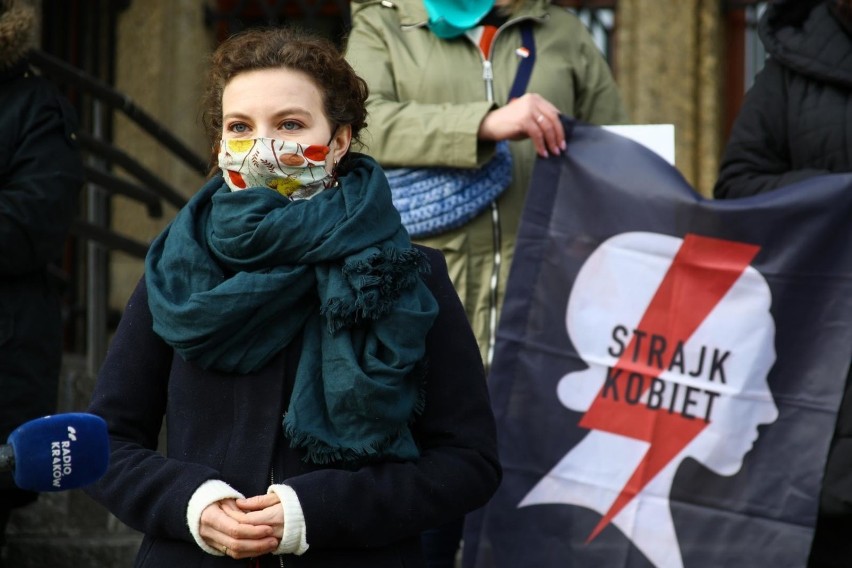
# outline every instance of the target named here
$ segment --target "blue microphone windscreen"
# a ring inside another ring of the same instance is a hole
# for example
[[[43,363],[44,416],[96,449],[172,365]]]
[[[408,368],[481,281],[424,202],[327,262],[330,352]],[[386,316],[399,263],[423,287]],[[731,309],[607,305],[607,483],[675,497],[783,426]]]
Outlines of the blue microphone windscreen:
[[[7,442],[14,449],[15,461],[13,476],[16,485],[20,488],[38,492],[61,491],[80,487],[97,481],[105,472],[109,459],[109,440],[106,422],[96,415],[85,413],[66,413],[48,416],[26,422],[11,433]]]

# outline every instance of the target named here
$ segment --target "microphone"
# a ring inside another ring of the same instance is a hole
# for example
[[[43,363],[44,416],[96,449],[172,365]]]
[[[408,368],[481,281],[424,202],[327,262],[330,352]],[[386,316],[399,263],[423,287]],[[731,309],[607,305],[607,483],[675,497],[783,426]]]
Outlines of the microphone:
[[[47,416],[29,421],[16,428],[9,436],[6,444],[0,446],[0,472],[11,471],[15,483],[19,488],[36,492],[56,492],[82,487],[98,480],[105,473],[109,460],[109,440],[106,422],[98,416],[87,413],[66,413]]]

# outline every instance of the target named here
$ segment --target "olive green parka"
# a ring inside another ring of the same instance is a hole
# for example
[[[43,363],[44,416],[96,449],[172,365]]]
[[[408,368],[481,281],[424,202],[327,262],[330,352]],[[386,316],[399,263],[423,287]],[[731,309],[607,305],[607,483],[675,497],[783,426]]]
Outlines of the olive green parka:
[[[521,36],[518,23],[531,21],[537,54],[526,93],[538,93],[567,115],[593,124],[624,124],[628,118],[607,64],[585,27],[572,13],[545,0],[530,0],[497,30],[488,62],[479,48],[466,36],[443,41],[428,30],[427,14],[421,0],[356,0],[352,5],[353,26],[347,44],[347,60],[370,87],[368,126],[364,136],[365,150],[386,168],[440,166],[470,168],[482,166],[494,154],[494,143],[476,139],[480,123],[488,112],[506,103],[520,60]],[[513,159],[513,182],[494,204],[465,226],[418,242],[444,252],[456,290],[463,301],[484,358],[489,363],[496,325],[503,298],[521,214],[536,156],[531,140],[510,142]],[[486,76],[493,73],[493,100],[489,100]]]

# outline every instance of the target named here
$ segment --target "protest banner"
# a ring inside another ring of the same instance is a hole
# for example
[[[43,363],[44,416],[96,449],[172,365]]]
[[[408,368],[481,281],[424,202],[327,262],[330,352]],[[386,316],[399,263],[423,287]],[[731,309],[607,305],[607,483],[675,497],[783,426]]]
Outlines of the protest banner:
[[[852,175],[822,176],[744,200],[716,201],[700,197],[673,167],[641,145],[598,127],[567,121],[568,151],[537,163],[524,213],[500,322],[490,382],[505,479],[490,504],[467,520],[464,559],[465,567],[546,567],[669,568],[804,567],[814,530],[821,479],[852,352]]]

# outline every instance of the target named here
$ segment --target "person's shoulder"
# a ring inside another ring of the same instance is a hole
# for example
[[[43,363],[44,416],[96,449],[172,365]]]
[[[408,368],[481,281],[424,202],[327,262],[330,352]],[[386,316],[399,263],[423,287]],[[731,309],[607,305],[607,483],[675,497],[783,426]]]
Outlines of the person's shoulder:
[[[449,275],[446,260],[442,252],[436,249],[414,243],[413,246],[424,255],[429,270],[421,274],[424,281],[430,289],[440,288],[442,282],[449,282]]]
[[[146,274],[143,274],[137,282],[135,287],[128,298],[125,307],[125,312],[141,311],[145,312],[149,312],[148,293]]]
[[[22,88],[32,93],[32,96],[37,97],[46,104],[59,105],[65,101],[64,97],[60,92],[58,87],[50,80],[40,75],[33,74],[27,77]]]
[[[29,61],[25,60],[14,66],[3,71],[0,82],[3,91],[7,96],[18,97],[25,97],[30,104],[40,102],[54,102],[61,97],[58,87],[49,79],[35,71],[30,65]]]
[[[584,23],[577,16],[577,15],[565,7],[548,3],[539,8],[543,10],[541,19],[542,21],[542,29],[548,31],[552,32],[553,36],[558,38],[562,41],[572,44],[588,43],[593,42],[592,37]]]
[[[350,8],[353,14],[358,12],[366,8],[373,6],[382,6],[383,4],[382,0],[353,0],[350,4]]]
[[[69,100],[60,90],[55,82],[35,71],[26,61],[21,67],[10,76],[8,80],[0,83],[0,112],[2,116],[1,122],[7,125],[15,123],[26,129],[31,124],[48,120],[58,121],[63,124],[66,141],[74,148],[78,148],[77,135],[79,124],[77,112]]]
[[[352,0],[351,5],[351,12],[353,19],[358,13],[368,14],[372,14],[376,17],[393,17],[405,25],[414,25],[425,21],[427,16],[425,8],[421,0]]]
[[[579,26],[586,27],[574,12],[563,6],[553,4],[549,2],[544,2],[543,4],[536,7],[533,15],[540,12],[549,25],[557,24],[561,25],[565,25],[573,27]]]
[[[454,312],[463,313],[463,309],[450,277],[445,257],[441,251],[415,243],[413,246],[424,255],[428,269],[421,272],[421,278],[423,282],[433,295],[437,302],[441,311],[449,313]],[[463,314],[461,317],[466,318]]]
[[[0,121],[5,129],[12,129],[14,124],[24,128],[34,120],[41,120],[47,117],[56,117],[64,114],[58,89],[47,79],[35,73],[29,67],[18,67],[6,70],[0,83]]]
[[[350,9],[353,16],[358,13],[366,9],[370,9],[374,8],[386,10],[399,10],[400,8],[399,2],[388,0],[352,0],[350,3]]]
[[[544,19],[548,23],[552,23],[556,22],[563,23],[573,26],[578,24],[583,25],[583,23],[574,11],[558,4],[554,4],[548,0],[535,0],[527,3],[522,10],[523,15]]]
[[[418,250],[423,253],[432,269],[434,273],[435,269],[446,271],[446,261],[443,255],[439,250],[416,243],[412,245]]]
[[[31,90],[46,89],[50,88],[48,80],[35,72],[27,60],[20,60],[15,64],[0,69],[0,85],[5,90],[13,90],[26,89]]]

